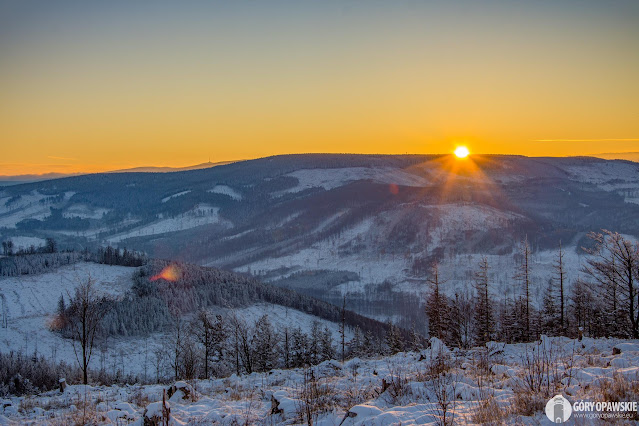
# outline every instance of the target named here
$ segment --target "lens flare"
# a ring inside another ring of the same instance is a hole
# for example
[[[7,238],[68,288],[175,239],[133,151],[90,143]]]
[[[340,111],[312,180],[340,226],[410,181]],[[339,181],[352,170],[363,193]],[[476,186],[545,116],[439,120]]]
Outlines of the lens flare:
[[[470,153],[467,147],[465,146],[460,146],[455,149],[454,154],[459,158],[466,158]]]
[[[181,276],[181,272],[179,268],[175,265],[169,265],[163,269],[160,273],[155,275],[150,278],[150,281],[155,281],[161,279],[172,282],[179,280]]]

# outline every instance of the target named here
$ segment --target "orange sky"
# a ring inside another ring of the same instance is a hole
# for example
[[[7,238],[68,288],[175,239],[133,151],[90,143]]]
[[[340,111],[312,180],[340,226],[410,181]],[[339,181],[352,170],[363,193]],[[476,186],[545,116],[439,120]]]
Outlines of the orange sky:
[[[482,2],[285,2],[156,2],[151,6],[118,1],[103,4],[0,2],[0,175],[54,172],[100,171],[139,166],[185,166],[210,161],[245,159],[285,153],[320,152],[393,153],[450,153],[458,143],[466,143],[474,153],[508,153],[530,155],[581,155],[605,152],[639,151],[639,2],[619,1],[605,8],[600,2],[508,2],[495,0]]]

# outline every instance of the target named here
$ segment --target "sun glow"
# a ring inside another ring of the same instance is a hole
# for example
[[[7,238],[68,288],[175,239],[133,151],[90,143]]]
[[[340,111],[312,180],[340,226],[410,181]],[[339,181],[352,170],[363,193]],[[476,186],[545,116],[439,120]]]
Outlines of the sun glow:
[[[470,153],[467,147],[465,146],[460,146],[455,149],[454,154],[459,158],[466,158]]]

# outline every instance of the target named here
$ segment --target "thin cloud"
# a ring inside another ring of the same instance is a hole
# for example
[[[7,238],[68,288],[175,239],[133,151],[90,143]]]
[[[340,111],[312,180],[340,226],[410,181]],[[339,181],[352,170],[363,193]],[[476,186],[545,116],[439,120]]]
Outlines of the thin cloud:
[[[534,142],[600,142],[612,141],[635,142],[639,142],[639,138],[605,138],[603,139],[543,139],[531,140]]]
[[[77,161],[77,159],[75,158],[66,157],[54,156],[47,156],[47,158],[59,160],[72,161]]]

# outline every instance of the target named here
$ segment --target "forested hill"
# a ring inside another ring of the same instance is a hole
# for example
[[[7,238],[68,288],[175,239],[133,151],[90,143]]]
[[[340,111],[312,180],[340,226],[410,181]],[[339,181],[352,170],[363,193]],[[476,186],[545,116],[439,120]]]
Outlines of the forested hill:
[[[515,242],[527,235],[534,248],[554,248],[558,241],[578,241],[589,231],[604,228],[639,236],[636,218],[639,213],[639,165],[633,162],[590,158],[533,158],[517,156],[478,156],[462,161],[447,156],[310,154],[280,156],[240,162],[207,169],[170,173],[120,173],[87,175],[0,188],[0,239],[54,237],[64,248],[111,244],[143,251],[152,256],[232,268],[296,252],[321,240],[342,238],[344,232],[373,219],[373,226],[364,234],[370,239],[383,239],[376,250],[403,256],[408,250],[416,261],[441,248],[458,253],[504,253],[512,251]],[[454,223],[450,208],[468,217],[462,228]],[[361,248],[371,250],[370,243]]]
[[[129,291],[115,298],[115,306],[104,323],[104,331],[110,335],[142,335],[167,329],[176,317],[191,314],[203,309],[218,307],[233,309],[263,303],[273,304],[300,311],[319,318],[338,323],[342,321],[342,308],[289,289],[273,286],[246,275],[215,268],[165,260],[148,259],[138,253],[108,248],[94,252],[83,252],[23,253],[0,257],[0,276],[15,277],[23,275],[39,275],[54,272],[61,267],[81,262],[132,267],[132,284]],[[344,309],[344,320],[346,325],[379,338],[384,337],[389,325]],[[100,281],[99,269],[98,274],[92,278]]]
[[[338,323],[342,320],[342,308],[290,290],[265,284],[253,278],[232,272],[190,264],[172,262],[164,260],[153,260],[137,270],[134,275],[133,292],[138,299],[158,299],[165,303],[166,311],[176,315],[186,314],[213,307],[237,308],[259,303],[269,303],[297,310],[330,321]],[[389,325],[360,315],[348,310],[344,310],[344,318],[346,325],[354,328],[359,327],[362,332],[381,338],[386,334]]]
[[[60,250],[111,245],[145,253],[154,258],[171,259],[255,275],[263,281],[290,288],[341,307],[343,294],[348,294],[350,309],[383,322],[391,318],[406,329],[424,323],[419,297],[428,287],[426,282],[432,263],[439,262],[446,284],[443,289],[451,297],[471,290],[473,271],[482,256],[489,256],[493,292],[513,300],[520,290],[512,278],[517,266],[521,242],[526,238],[535,257],[531,274],[533,303],[539,307],[549,277],[549,265],[560,242],[565,250],[570,284],[577,279],[588,232],[608,229],[639,238],[639,163],[591,158],[535,158],[519,156],[475,155],[463,161],[452,156],[311,154],[278,156],[183,172],[96,174],[0,188],[0,241],[21,244],[45,244],[46,238],[55,238]]]

